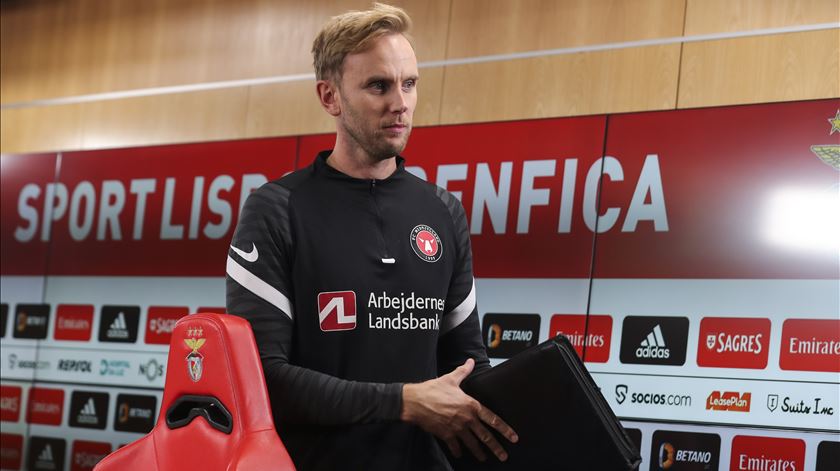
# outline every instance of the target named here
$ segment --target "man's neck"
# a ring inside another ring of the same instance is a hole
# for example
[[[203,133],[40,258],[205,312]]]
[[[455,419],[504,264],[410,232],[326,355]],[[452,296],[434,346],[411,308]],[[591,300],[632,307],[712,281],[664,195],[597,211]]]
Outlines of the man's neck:
[[[360,179],[375,179],[380,180],[385,179],[392,175],[396,170],[396,158],[392,157],[387,159],[376,161],[367,154],[364,150],[357,146],[349,146],[342,138],[337,138],[335,146],[333,151],[327,160],[327,164],[339,171],[349,176]]]

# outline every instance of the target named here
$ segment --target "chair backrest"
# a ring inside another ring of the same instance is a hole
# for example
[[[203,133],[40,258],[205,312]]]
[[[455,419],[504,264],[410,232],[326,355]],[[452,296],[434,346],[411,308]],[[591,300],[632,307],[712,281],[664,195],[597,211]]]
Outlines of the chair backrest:
[[[149,435],[109,455],[96,467],[98,471],[127,469],[179,469],[198,466],[206,471],[216,469],[265,469],[294,470],[292,462],[275,431],[260,359],[249,323],[241,318],[227,314],[199,313],[181,318],[173,329],[167,366],[165,387],[158,422]]]

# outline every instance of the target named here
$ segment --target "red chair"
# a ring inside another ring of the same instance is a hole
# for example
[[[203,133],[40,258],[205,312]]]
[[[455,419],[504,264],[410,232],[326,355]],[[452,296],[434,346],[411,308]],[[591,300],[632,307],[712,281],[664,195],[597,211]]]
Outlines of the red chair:
[[[225,314],[202,313],[187,316],[178,321],[172,333],[161,412],[155,427],[148,435],[110,454],[95,467],[95,471],[154,470],[178,470],[199,469],[203,471],[222,470],[294,470],[293,463],[275,430],[259,355],[249,323],[242,318]]]

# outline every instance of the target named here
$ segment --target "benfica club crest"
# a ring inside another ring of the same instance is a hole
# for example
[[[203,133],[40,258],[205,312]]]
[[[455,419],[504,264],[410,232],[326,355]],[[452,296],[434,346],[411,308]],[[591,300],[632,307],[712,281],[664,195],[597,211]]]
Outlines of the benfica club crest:
[[[190,328],[188,331],[188,336],[194,337],[183,340],[185,343],[192,351],[187,355],[186,359],[188,372],[190,377],[193,382],[197,382],[201,379],[203,372],[203,355],[198,351],[204,344],[206,340],[205,338],[194,338],[203,335],[203,330],[200,328]]]
[[[414,227],[410,235],[410,243],[414,252],[418,257],[427,262],[436,262],[442,257],[442,245],[441,240],[435,230],[429,226],[421,224]]]

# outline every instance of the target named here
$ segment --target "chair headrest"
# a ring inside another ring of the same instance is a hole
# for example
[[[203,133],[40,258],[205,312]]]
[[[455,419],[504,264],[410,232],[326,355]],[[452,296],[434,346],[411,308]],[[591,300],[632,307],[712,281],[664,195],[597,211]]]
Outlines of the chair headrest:
[[[167,366],[165,389],[158,424],[165,426],[165,413],[173,403],[183,396],[207,396],[216,398],[226,407],[232,417],[234,433],[246,433],[270,428],[274,426],[259,355],[250,325],[246,320],[233,315],[212,313],[198,313],[181,318],[173,329]]]

